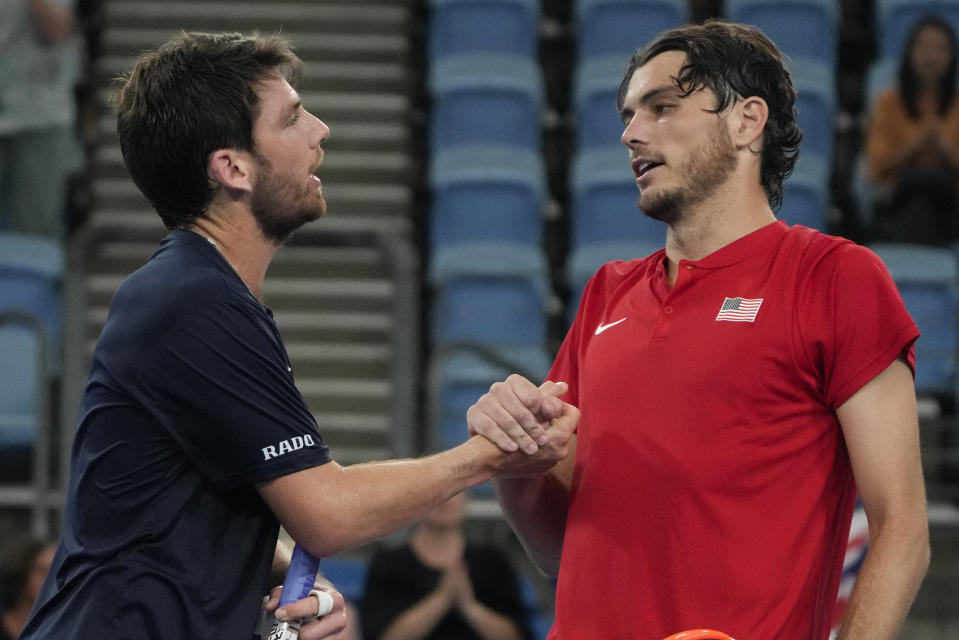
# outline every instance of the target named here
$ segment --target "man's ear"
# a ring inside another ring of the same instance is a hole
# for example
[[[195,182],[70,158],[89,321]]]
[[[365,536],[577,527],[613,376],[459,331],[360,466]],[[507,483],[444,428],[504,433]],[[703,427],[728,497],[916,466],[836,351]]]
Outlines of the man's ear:
[[[763,132],[768,119],[769,109],[765,100],[757,96],[752,96],[743,99],[738,106],[739,117],[731,133],[734,144],[738,147],[746,147],[755,152],[761,149]]]
[[[219,149],[212,152],[208,157],[208,171],[211,179],[226,188],[235,191],[252,192],[253,186],[252,161],[248,153],[244,153],[233,149]]]

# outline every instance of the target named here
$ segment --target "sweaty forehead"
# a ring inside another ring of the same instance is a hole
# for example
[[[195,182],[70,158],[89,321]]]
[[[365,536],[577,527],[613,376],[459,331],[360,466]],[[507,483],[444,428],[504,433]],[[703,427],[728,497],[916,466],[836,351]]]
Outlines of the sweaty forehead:
[[[258,109],[259,113],[258,122],[266,125],[284,120],[299,102],[299,97],[295,89],[284,79],[278,76],[269,76],[258,84],[256,91],[259,101]]]
[[[626,102],[639,99],[648,91],[667,86],[675,86],[674,78],[678,75],[686,59],[685,51],[666,51],[656,56],[634,71],[630,79],[626,96]]]

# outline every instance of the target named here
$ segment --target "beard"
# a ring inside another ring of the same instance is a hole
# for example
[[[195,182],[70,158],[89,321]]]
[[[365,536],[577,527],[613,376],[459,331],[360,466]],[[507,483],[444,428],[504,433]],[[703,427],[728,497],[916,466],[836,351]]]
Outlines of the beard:
[[[280,173],[269,159],[257,155],[258,172],[251,197],[251,211],[261,232],[267,239],[278,244],[284,244],[296,229],[324,215],[326,211],[326,202],[321,191],[300,176]]]
[[[723,121],[719,120],[706,145],[700,147],[683,163],[677,167],[676,174],[684,178],[686,183],[674,188],[648,194],[645,198],[640,194],[638,205],[645,215],[671,225],[679,222],[690,208],[700,204],[713,195],[717,188],[724,183],[735,170],[737,161],[734,145]]]

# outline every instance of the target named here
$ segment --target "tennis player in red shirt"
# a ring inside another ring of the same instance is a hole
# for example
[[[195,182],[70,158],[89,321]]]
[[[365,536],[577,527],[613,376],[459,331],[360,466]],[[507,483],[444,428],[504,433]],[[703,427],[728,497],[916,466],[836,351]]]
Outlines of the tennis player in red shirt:
[[[783,182],[796,161],[801,134],[795,119],[795,92],[776,46],[756,29],[721,21],[667,31],[633,56],[617,100],[642,212],[665,223],[665,248],[648,257],[605,264],[586,287],[578,314],[555,360],[549,379],[569,383],[563,399],[583,412],[570,456],[544,477],[496,480],[498,497],[510,521],[537,565],[557,579],[556,621],[549,640],[660,638],[688,629],[711,628],[748,640],[825,640],[829,634],[857,488],[869,518],[871,544],[839,633],[841,640],[895,638],[928,565],[929,549],[915,397],[913,343],[919,335],[885,267],[872,252],[851,242],[777,220]],[[532,382],[515,375],[493,387],[468,413],[469,428],[508,448],[548,422],[559,403]]]

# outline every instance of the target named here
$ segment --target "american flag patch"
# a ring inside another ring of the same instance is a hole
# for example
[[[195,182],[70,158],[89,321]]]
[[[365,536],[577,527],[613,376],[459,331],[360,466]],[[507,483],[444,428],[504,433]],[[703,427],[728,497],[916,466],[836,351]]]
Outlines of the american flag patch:
[[[754,322],[763,300],[762,298],[758,299],[746,299],[741,297],[731,298],[726,297],[716,318],[716,321],[749,322]]]

